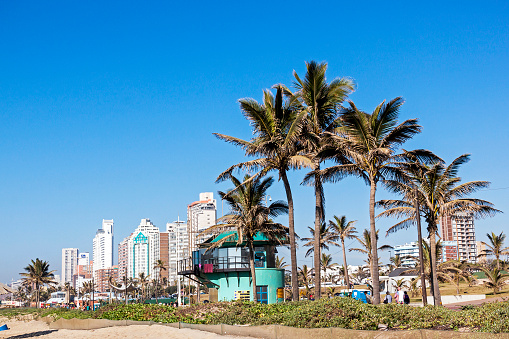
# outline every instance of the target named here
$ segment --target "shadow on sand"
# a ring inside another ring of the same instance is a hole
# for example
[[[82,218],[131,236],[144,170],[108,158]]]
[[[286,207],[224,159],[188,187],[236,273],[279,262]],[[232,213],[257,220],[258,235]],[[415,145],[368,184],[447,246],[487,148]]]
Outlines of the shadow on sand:
[[[32,338],[45,335],[58,331],[59,330],[43,330],[45,331],[40,331],[29,333],[18,335],[5,338],[7,339],[15,339],[28,338]]]

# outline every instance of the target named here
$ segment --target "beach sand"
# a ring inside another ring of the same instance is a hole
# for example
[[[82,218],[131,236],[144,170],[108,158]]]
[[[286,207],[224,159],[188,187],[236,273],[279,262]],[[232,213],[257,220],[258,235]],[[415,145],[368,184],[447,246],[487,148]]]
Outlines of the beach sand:
[[[123,338],[142,338],[197,339],[216,339],[220,338],[253,339],[246,337],[223,336],[213,333],[189,329],[178,329],[162,325],[141,325],[121,326],[90,330],[55,330],[49,329],[49,325],[41,321],[28,321],[0,318],[0,326],[7,324],[10,329],[6,331],[0,331],[0,338],[9,338],[13,339],[30,338]]]

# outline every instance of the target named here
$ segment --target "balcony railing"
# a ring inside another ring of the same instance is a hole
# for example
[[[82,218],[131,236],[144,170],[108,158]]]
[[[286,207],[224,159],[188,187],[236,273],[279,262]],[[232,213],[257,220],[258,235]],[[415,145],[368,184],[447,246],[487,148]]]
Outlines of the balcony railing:
[[[191,258],[186,259],[178,261],[178,274],[192,274],[199,275],[203,273],[225,272],[232,271],[247,271],[250,267],[248,258],[243,258],[239,256],[235,256],[233,257],[222,257],[200,258],[199,263],[194,262]]]

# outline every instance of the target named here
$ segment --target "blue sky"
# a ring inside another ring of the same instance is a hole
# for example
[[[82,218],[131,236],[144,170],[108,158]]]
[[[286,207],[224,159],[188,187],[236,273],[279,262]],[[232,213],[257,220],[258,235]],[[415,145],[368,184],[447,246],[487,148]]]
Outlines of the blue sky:
[[[462,1],[414,3],[410,2],[286,2],[157,2],[145,3],[128,1],[103,3],[35,2],[5,2],[0,2],[0,223],[3,235],[0,250],[0,282],[15,279],[29,261],[37,257],[49,261],[51,268],[60,271],[62,247],[78,247],[82,251],[92,250],[92,239],[103,218],[115,220],[115,244],[132,232],[143,218],[149,218],[163,230],[167,221],[185,218],[187,204],[197,200],[199,192],[225,190],[230,185],[213,183],[223,169],[244,159],[242,151],[213,137],[213,131],[248,139],[252,134],[238,107],[238,98],[249,97],[262,101],[262,90],[280,82],[291,86],[293,69],[302,75],[308,60],[328,61],[328,77],[349,76],[356,80],[358,90],[350,97],[360,109],[370,111],[383,100],[401,96],[406,99],[400,119],[418,118],[424,130],[404,148],[428,148],[449,161],[464,153],[472,153],[472,159],[459,173],[466,180],[490,180],[493,190],[478,193],[478,197],[492,201],[501,210],[508,211],[509,181],[505,172],[509,164],[505,148],[508,144],[509,70],[509,5],[502,1],[478,2]],[[363,182],[354,178],[326,187],[327,220],[335,214],[358,220],[358,229],[368,228],[368,191]],[[290,175],[295,195],[297,232],[304,237],[313,221],[313,188],[300,186],[304,170]],[[486,232],[508,231],[506,213],[476,223],[478,239],[485,240]],[[393,245],[414,240],[414,229],[380,240]],[[270,193],[273,199],[285,199],[282,183],[275,183]],[[364,258],[351,253],[349,262],[359,265]],[[384,232],[393,221],[381,220],[378,227]],[[332,250],[335,262],[341,262],[340,248]],[[299,264],[311,264],[311,259],[301,257]],[[379,198],[390,196],[380,189]]]

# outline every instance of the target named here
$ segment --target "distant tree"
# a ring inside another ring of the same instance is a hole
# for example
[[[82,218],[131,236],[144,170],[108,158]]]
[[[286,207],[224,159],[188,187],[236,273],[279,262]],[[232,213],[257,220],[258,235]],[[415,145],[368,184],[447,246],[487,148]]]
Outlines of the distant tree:
[[[362,247],[356,248],[352,248],[348,250],[351,251],[356,251],[364,254],[367,255],[367,262],[370,267],[371,270],[372,266],[372,259],[371,242],[372,238],[369,230],[365,229],[363,232],[363,236],[361,237],[356,237],[361,246]],[[379,250],[388,250],[393,248],[392,246],[388,245],[382,245],[377,248],[377,252]],[[379,235],[378,236],[379,231],[380,230],[376,230],[376,238],[378,241]]]
[[[329,224],[333,229],[338,236],[341,241],[341,245],[343,253],[343,269],[346,285],[348,289],[350,286],[346,254],[345,239],[351,239],[356,237],[355,235],[357,232],[355,226],[356,221],[347,222],[345,215],[339,217],[334,215],[334,220],[329,220]]]
[[[275,264],[276,268],[283,269],[287,268],[288,266],[286,262],[284,261],[284,257],[280,257],[276,255],[275,262]]]
[[[157,273],[157,276],[155,280],[155,293],[156,305],[157,303],[158,290],[158,286],[160,283],[161,275],[161,271],[165,271],[167,270],[166,263],[162,260],[158,259],[160,260],[157,260],[153,268]]]
[[[505,273],[504,273],[497,268],[495,268],[491,270],[489,270],[483,267],[479,267],[485,274],[488,281],[485,282],[485,286],[489,288],[493,288],[494,294],[496,294],[501,290],[504,285],[509,279],[509,274]]]
[[[503,247],[506,236],[502,231],[499,236],[492,232],[486,234],[490,242],[490,244],[483,242],[487,247],[481,254],[481,256],[491,255],[495,255],[497,265],[497,269],[500,270],[500,256],[509,254],[509,247]]]
[[[320,237],[319,235],[320,243],[320,250],[329,250],[329,246],[340,246],[337,242],[339,238],[335,231],[333,227],[329,226],[328,227],[326,223],[322,223],[320,230]],[[315,252],[314,251],[314,247],[315,231],[312,227],[308,227],[311,237],[307,238],[302,238],[302,241],[306,241],[303,246],[306,247],[310,247],[306,253],[306,257]]]

